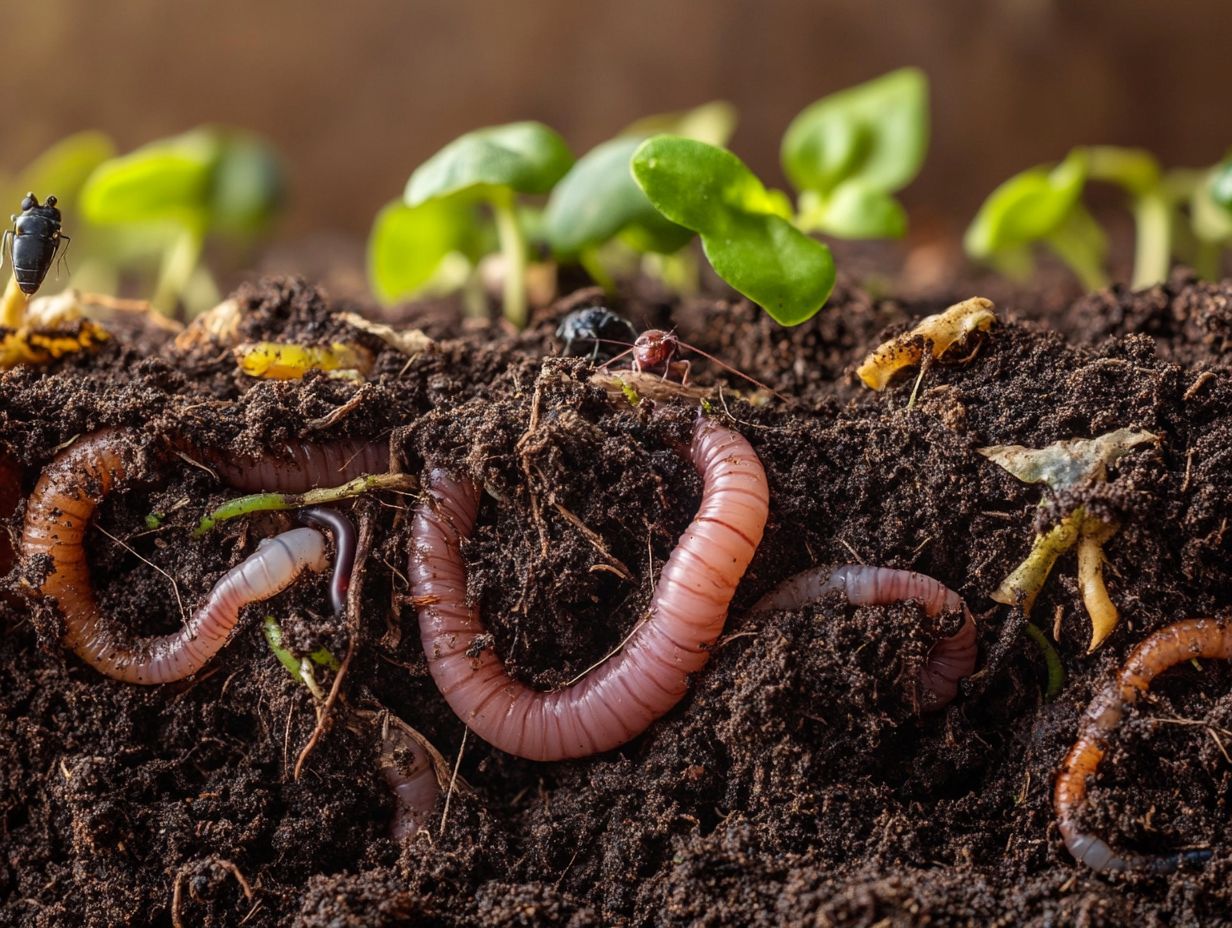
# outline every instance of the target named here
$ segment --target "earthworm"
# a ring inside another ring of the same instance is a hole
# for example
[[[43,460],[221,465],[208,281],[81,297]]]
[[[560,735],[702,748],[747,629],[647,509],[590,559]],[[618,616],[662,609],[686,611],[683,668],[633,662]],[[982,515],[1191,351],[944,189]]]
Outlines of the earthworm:
[[[204,449],[197,452],[217,473],[222,481],[237,489],[250,492],[273,491],[288,493],[302,493],[320,486],[335,486],[365,474],[384,473],[389,470],[389,452],[386,443],[353,439],[344,439],[325,443],[297,441],[282,443],[268,453],[256,459],[236,457],[215,449]]]
[[[710,647],[722,631],[731,598],[761,540],[768,513],[769,491],[764,469],[749,443],[738,433],[704,418],[694,427],[690,455],[704,482],[700,508],[665,564],[652,596],[648,618],[629,635],[620,651],[572,686],[552,692],[540,692],[512,679],[491,647],[476,650],[477,639],[487,631],[476,607],[467,602],[467,578],[459,547],[473,529],[480,498],[475,482],[450,478],[441,468],[432,470],[428,485],[429,501],[416,510],[409,564],[423,647],[431,674],[449,705],[470,729],[492,745],[511,754],[535,760],[577,758],[609,750],[628,742],[671,709],[685,694],[689,675],[706,665]]]
[[[962,609],[964,621],[957,631],[934,644],[919,674],[922,710],[930,711],[942,708],[956,697],[960,681],[974,671],[977,655],[976,628],[972,615],[961,597],[938,581],[918,572],[883,567],[848,564],[834,568],[826,566],[809,569],[787,579],[756,603],[751,610],[753,614],[774,610],[792,610],[820,600],[829,592],[838,591],[853,605],[882,605],[909,600],[917,602],[929,617]]]
[[[79,440],[58,455],[45,469],[28,502],[21,544],[23,556],[48,555],[52,566],[40,587],[40,593],[58,605],[66,623],[65,645],[101,672],[127,682],[151,684],[179,679],[198,670],[223,646],[244,604],[269,598],[289,586],[304,569],[323,570],[326,562],[323,536],[310,528],[283,533],[225,574],[180,632],[128,642],[108,623],[99,608],[91,584],[84,546],[86,529],[98,505],[126,473],[133,435],[123,430],[103,429]],[[267,459],[222,470],[240,489],[259,488],[290,492],[321,479],[332,479],[336,467],[342,480],[356,476],[371,466],[386,468],[375,443],[342,442],[331,445],[294,444],[292,458],[307,470],[297,475],[288,464]],[[337,533],[340,561],[333,586],[349,582],[345,531]]]
[[[338,511],[328,507],[318,506],[303,509],[298,512],[299,520],[309,525],[326,528],[331,532],[335,545],[334,568],[330,584],[331,605],[336,616],[341,616],[345,613],[347,596],[356,554],[357,538],[354,525],[350,519]]]
[[[1117,853],[1102,837],[1079,830],[1077,819],[1087,800],[1087,778],[1094,775],[1107,749],[1109,738],[1119,726],[1129,708],[1141,699],[1156,676],[1172,667],[1195,658],[1232,659],[1232,623],[1203,618],[1180,621],[1154,633],[1135,648],[1115,678],[1092,701],[1081,719],[1078,738],[1066,757],[1057,776],[1054,792],[1054,810],[1065,845],[1075,859],[1097,871],[1144,870],[1159,873],[1174,872],[1183,862],[1198,863],[1211,858],[1210,850],[1193,850],[1164,855]]]
[[[396,809],[390,832],[394,840],[400,842],[405,838],[429,827],[428,821],[440,792],[435,766],[423,747],[398,725],[388,723],[383,733],[378,761],[378,767],[386,783],[395,796]],[[409,763],[400,762],[399,753],[409,758]]]

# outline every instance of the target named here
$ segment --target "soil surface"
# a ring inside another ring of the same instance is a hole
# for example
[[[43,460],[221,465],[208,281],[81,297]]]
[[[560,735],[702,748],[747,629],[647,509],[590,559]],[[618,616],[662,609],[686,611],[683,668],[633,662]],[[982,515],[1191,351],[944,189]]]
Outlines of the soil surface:
[[[914,369],[882,394],[864,389],[850,371],[879,342],[973,291],[914,300],[874,297],[847,281],[813,322],[785,331],[744,301],[630,298],[612,303],[639,327],[661,326],[785,396],[769,399],[700,354],[690,358],[710,412],[747,436],[766,466],[772,494],[767,534],[737,593],[723,638],[677,708],[625,748],[584,760],[546,765],[509,757],[466,733],[429,678],[405,584],[411,493],[382,493],[349,506],[374,539],[363,570],[360,621],[352,627],[330,615],[324,578],[306,578],[273,601],[246,609],[234,640],[195,679],[155,688],[105,679],[60,646],[62,618],[30,592],[49,565],[18,558],[0,590],[0,924],[17,926],[748,925],[1226,924],[1232,922],[1232,673],[1215,661],[1170,672],[1131,716],[1093,781],[1086,825],[1118,847],[1150,852],[1209,846],[1212,860],[1169,876],[1094,874],[1070,860],[1051,813],[1051,782],[1089,698],[1147,633],[1186,616],[1228,615],[1232,592],[1232,286],[1196,282],[1181,272],[1163,288],[1000,305],[991,331],[925,371],[913,406]],[[360,343],[376,356],[364,385],[314,373],[297,382],[255,381],[238,373],[226,339],[174,343],[156,328],[125,330],[95,354],[0,375],[0,467],[18,475],[19,500],[0,492],[6,538],[18,539],[25,497],[56,450],[103,426],[127,427],[134,450],[127,477],[101,508],[86,540],[96,591],[113,624],[136,633],[168,632],[262,538],[292,523],[284,513],[236,520],[197,540],[191,530],[205,510],[237,494],[214,479],[197,448],[238,456],[276,452],[285,442],[354,437],[385,442],[410,475],[436,464],[475,476],[487,491],[465,561],[495,647],[515,676],[545,689],[569,682],[617,646],[642,617],[655,576],[699,503],[700,481],[681,453],[697,409],[682,400],[630,404],[589,384],[589,361],[563,358],[553,331],[564,312],[599,296],[578,293],[541,312],[526,332],[456,319],[445,306],[410,309],[397,324],[422,327],[436,342],[412,358],[336,318],[339,307],[303,281],[279,279],[241,290],[238,339]],[[782,579],[810,565],[856,561],[923,571],[960,592],[980,621],[980,670],[947,709],[921,715],[914,680],[940,629],[912,604],[855,609],[834,598],[798,611],[751,616],[748,606]],[[1106,546],[1108,587],[1123,621],[1094,655],[1070,553],[1058,562],[1031,615],[1056,641],[1066,675],[1059,695],[1045,699],[1045,665],[1016,610],[988,599],[1034,538],[1079,504],[1122,527]],[[1149,429],[1161,440],[1118,461],[1107,481],[1058,498],[1013,478],[976,451],[989,444],[1043,445],[1121,428]],[[394,801],[377,768],[378,729],[368,710],[392,712],[434,744],[456,776],[433,814],[433,829],[400,847],[388,837]],[[274,659],[259,625],[275,615],[293,649],[352,655],[326,734],[293,773],[317,721],[315,697]]]

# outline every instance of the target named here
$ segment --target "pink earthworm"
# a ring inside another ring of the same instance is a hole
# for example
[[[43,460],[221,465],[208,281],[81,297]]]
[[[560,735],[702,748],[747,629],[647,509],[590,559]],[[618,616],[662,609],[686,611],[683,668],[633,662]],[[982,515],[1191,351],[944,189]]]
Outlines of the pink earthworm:
[[[91,585],[84,545],[85,533],[97,507],[129,470],[128,456],[137,442],[131,432],[105,428],[74,443],[47,465],[27,504],[21,546],[23,557],[49,556],[51,566],[38,591],[58,606],[66,621],[65,645],[101,672],[124,681],[146,684],[168,682],[197,672],[225,643],[243,605],[268,598],[288,587],[304,569],[323,570],[326,563],[323,536],[310,528],[284,533],[226,573],[179,632],[132,642],[109,624],[99,608]],[[295,459],[311,472],[307,477],[266,459],[224,471],[240,488],[293,492],[320,479],[334,479],[334,468],[343,482],[365,472],[380,459],[375,442],[361,448],[358,443],[315,446],[299,442]],[[339,535],[339,550],[345,555],[345,538]],[[388,462],[382,459],[378,469],[383,470]]]
[[[428,821],[440,793],[435,765],[425,749],[397,724],[388,724],[383,732],[378,763],[378,767],[389,789],[394,793],[396,808],[390,832],[394,840],[400,842],[407,837],[429,828]],[[400,754],[406,760],[399,760]]]
[[[491,647],[475,651],[476,639],[486,631],[477,609],[467,601],[467,577],[459,546],[474,528],[480,493],[473,481],[452,479],[441,469],[432,470],[428,484],[429,501],[416,510],[409,563],[414,600],[419,611],[421,639],[434,681],[452,709],[472,731],[495,747],[521,757],[543,761],[582,757],[612,749],[633,739],[672,708],[686,694],[689,675],[701,669],[722,630],[731,599],[760,542],[768,514],[769,491],[764,469],[749,443],[737,432],[702,418],[694,428],[690,455],[704,482],[700,508],[664,566],[652,596],[648,618],[633,631],[618,652],[571,687],[544,693],[513,680]]]
[[[1080,830],[1076,818],[1087,802],[1087,779],[1095,773],[1107,749],[1109,741],[1129,710],[1146,694],[1153,679],[1167,669],[1196,658],[1232,660],[1232,624],[1223,621],[1201,618],[1181,621],[1157,631],[1135,647],[1117,675],[1091,702],[1081,719],[1077,740],[1067,755],[1057,776],[1054,789],[1054,810],[1064,843],[1075,860],[1097,871],[1120,871],[1139,870],[1160,873],[1174,872],[1183,863],[1199,863],[1212,857],[1211,851],[1203,849],[1160,855],[1118,853],[1099,836]]]
[[[843,594],[851,605],[885,605],[896,602],[916,601],[929,617],[962,609],[963,622],[956,632],[936,642],[919,674],[922,710],[930,711],[942,708],[956,697],[960,681],[974,671],[978,652],[975,623],[969,610],[960,596],[936,580],[918,572],[883,567],[850,564],[837,567],[816,567],[790,577],[756,603],[751,611],[756,613],[774,610],[792,610],[818,601],[833,590]]]

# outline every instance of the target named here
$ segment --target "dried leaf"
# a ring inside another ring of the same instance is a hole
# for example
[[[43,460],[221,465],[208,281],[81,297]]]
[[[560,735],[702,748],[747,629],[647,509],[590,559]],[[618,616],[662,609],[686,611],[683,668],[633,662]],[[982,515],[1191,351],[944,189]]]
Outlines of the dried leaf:
[[[882,344],[869,355],[857,370],[857,374],[866,385],[876,391],[882,390],[898,370],[921,363],[926,346],[934,359],[942,357],[950,347],[965,340],[972,332],[985,331],[996,321],[993,302],[981,297],[975,297],[949,307],[942,313],[927,317],[910,331]]]
[[[1094,439],[1075,439],[1060,441],[1041,449],[1033,449],[1017,445],[999,445],[978,449],[980,453],[1025,483],[1044,483],[1056,492],[1070,488],[1089,478],[1105,480],[1107,467],[1139,445],[1146,443],[1158,443],[1158,435],[1140,430],[1120,429]]]
[[[356,313],[345,312],[336,314],[334,318],[364,332],[380,339],[391,347],[409,357],[414,358],[432,346],[433,342],[421,329],[408,329],[398,330],[386,324],[374,322]]]

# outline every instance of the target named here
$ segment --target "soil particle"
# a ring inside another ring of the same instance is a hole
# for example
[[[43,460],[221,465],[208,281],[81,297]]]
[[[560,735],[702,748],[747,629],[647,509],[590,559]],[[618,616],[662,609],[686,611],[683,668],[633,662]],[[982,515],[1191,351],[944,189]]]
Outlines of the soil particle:
[[[804,326],[782,331],[747,303],[697,299],[680,306],[636,293],[611,307],[679,337],[789,396],[787,402],[744,403],[749,386],[700,355],[689,358],[702,386],[724,386],[707,404],[751,441],[767,469],[773,502],[766,536],[737,594],[724,636],[680,706],[627,747],[595,758],[550,765],[516,760],[465,734],[428,677],[405,581],[410,495],[386,494],[366,505],[379,524],[362,582],[362,622],[355,639],[327,613],[325,578],[313,578],[243,615],[236,638],[197,679],[150,689],[112,683],[59,648],[60,619],[28,592],[47,565],[21,561],[4,577],[0,613],[0,924],[25,925],[462,925],[1229,924],[1232,672],[1212,661],[1166,675],[1123,727],[1093,781],[1085,823],[1119,847],[1149,851],[1212,847],[1210,863],[1169,876],[1098,876],[1074,866],[1052,826],[1051,782],[1086,703],[1144,634],[1186,616],[1227,614],[1232,600],[1232,375],[1232,287],[1177,275],[1158,289],[1004,307],[974,355],[931,365],[909,407],[916,371],[875,395],[849,373],[877,343],[971,292],[913,299],[873,297],[844,280],[827,310]],[[241,290],[239,337],[318,344],[353,339],[375,353],[375,367],[363,387],[315,374],[284,384],[242,378],[222,343],[150,352],[116,337],[95,354],[0,375],[0,459],[15,463],[23,496],[60,446],[105,425],[131,428],[135,466],[101,508],[87,540],[94,586],[111,620],[138,635],[172,630],[228,568],[289,522],[282,515],[233,521],[194,541],[196,519],[233,492],[192,461],[194,447],[251,457],[287,441],[385,440],[413,474],[433,465],[475,477],[485,489],[476,531],[462,553],[494,648],[517,678],[545,688],[566,684],[611,651],[643,616],[656,574],[698,505],[700,481],[684,454],[696,408],[670,402],[627,404],[590,385],[587,360],[557,358],[556,324],[591,292],[541,311],[525,334],[457,320],[440,305],[407,312],[397,324],[421,327],[437,342],[414,360],[336,318],[340,308],[303,281],[282,278]],[[810,565],[855,561],[923,571],[961,593],[979,619],[982,672],[946,710],[921,715],[915,685],[921,662],[955,617],[926,618],[911,604],[852,609],[839,597],[796,611],[750,616],[748,606],[782,579]],[[1056,631],[1067,680],[1055,701],[1043,699],[1044,669],[1013,611],[987,598],[1045,529],[1079,504],[1121,528],[1106,546],[1108,588],[1123,621],[1093,656],[1071,554],[1060,559],[1034,608],[1035,622]],[[376,769],[377,729],[353,711],[386,708],[425,735],[458,771],[430,832],[399,849],[387,836],[394,803]],[[979,447],[1093,437],[1118,428],[1148,429],[1162,439],[1118,461],[1105,482],[1056,498],[987,462]],[[271,655],[258,625],[273,614],[296,649],[355,650],[330,726],[295,780],[295,760],[317,722],[317,704]],[[0,499],[10,538],[23,512]]]

